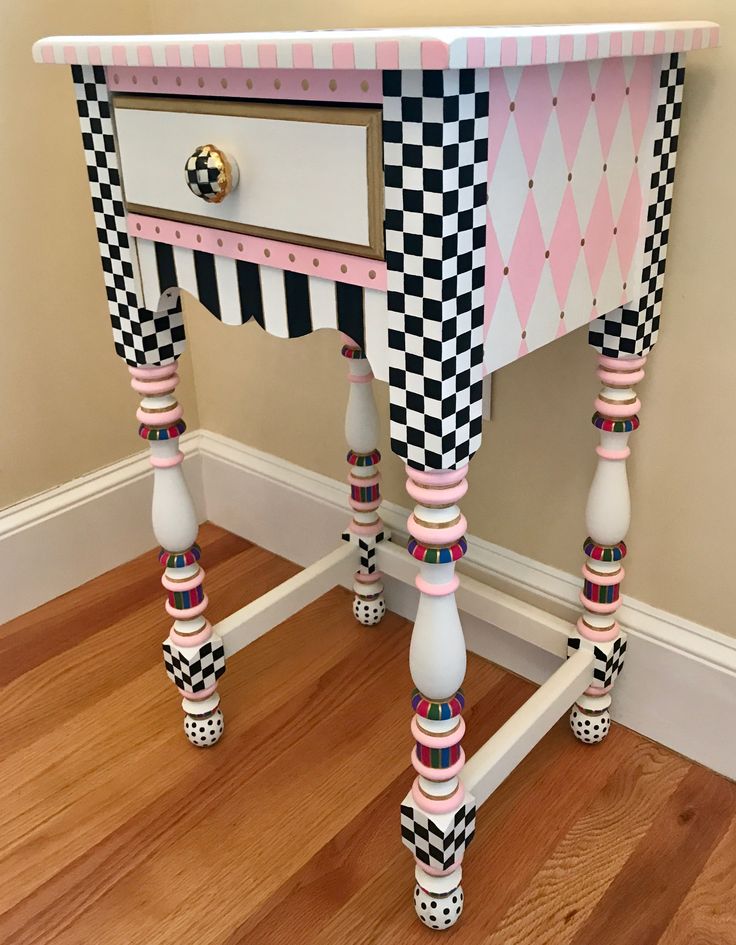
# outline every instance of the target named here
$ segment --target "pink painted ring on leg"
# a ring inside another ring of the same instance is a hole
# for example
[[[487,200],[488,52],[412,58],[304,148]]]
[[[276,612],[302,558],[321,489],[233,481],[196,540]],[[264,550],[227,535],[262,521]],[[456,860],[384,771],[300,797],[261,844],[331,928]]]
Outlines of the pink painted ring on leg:
[[[460,513],[458,520],[455,524],[444,527],[428,527],[420,524],[412,513],[407,520],[407,528],[413,538],[422,544],[432,547],[440,547],[453,544],[466,534],[467,527],[467,521],[464,515]]]
[[[465,754],[462,748],[460,750],[460,756],[454,764],[448,767],[436,769],[426,766],[418,759],[414,750],[411,753],[411,762],[417,774],[431,781],[442,781],[449,780],[459,774],[465,763]]]
[[[440,584],[434,584],[424,579],[421,575],[417,575],[415,579],[415,584],[422,594],[433,597],[439,597],[448,595],[455,592],[459,585],[459,576],[454,575],[450,581]]]
[[[438,505],[456,504],[468,491],[468,481],[464,479],[455,485],[438,489],[421,486],[410,479],[406,480],[406,490],[410,497],[420,504],[430,507]]]
[[[186,591],[194,589],[202,584],[205,576],[205,571],[200,567],[196,574],[187,580],[177,581],[171,579],[164,573],[161,579],[162,584],[167,590],[175,592],[178,591]]]
[[[419,485],[436,486],[446,486],[453,485],[465,478],[468,472],[468,467],[467,465],[459,469],[453,470],[417,470],[409,466],[405,467],[406,475]]]
[[[442,799],[430,798],[422,792],[419,787],[419,780],[417,776],[412,785],[412,796],[417,806],[426,813],[433,814],[442,814],[449,813],[460,807],[465,797],[465,789],[462,781],[459,782],[457,790],[450,796]]]
[[[604,630],[593,630],[584,622],[584,618],[580,616],[577,622],[577,630],[581,637],[596,642],[608,642],[619,636],[620,632],[620,627],[617,621],[614,622],[611,628]]]
[[[595,410],[604,417],[614,419],[625,419],[635,416],[641,408],[641,401],[637,398],[633,403],[614,403],[596,398],[594,404]]]
[[[598,573],[591,570],[585,563],[582,567],[583,577],[590,582],[600,586],[610,586],[620,584],[623,580],[625,576],[625,570],[621,566],[616,572],[606,573]]]
[[[184,456],[183,452],[179,451],[173,456],[166,457],[151,455],[149,458],[150,464],[155,468],[161,468],[163,469],[175,467],[183,462]]]
[[[179,363],[175,361],[167,365],[135,366],[128,365],[129,372],[132,377],[139,380],[158,380],[163,378],[173,376],[177,371]]]
[[[581,590],[579,597],[581,604],[589,611],[593,613],[604,614],[610,614],[615,612],[621,605],[621,600],[620,598],[610,603],[605,604],[592,601],[585,597]]]
[[[456,855],[455,862],[452,866],[442,870],[428,865],[415,858],[415,861],[424,872],[431,876],[446,876],[458,870],[463,861],[465,850]]]
[[[205,611],[208,605],[208,596],[205,594],[202,601],[194,607],[186,609],[179,609],[172,607],[168,600],[165,603],[165,608],[168,614],[175,619],[189,619],[199,615]]]
[[[465,734],[465,723],[462,717],[459,717],[459,723],[454,730],[446,734],[440,735],[433,735],[422,730],[418,723],[416,715],[412,718],[411,725],[411,731],[412,735],[418,743],[431,749],[439,749],[451,747],[461,741]]]
[[[178,404],[168,411],[162,411],[152,412],[140,406],[136,412],[136,417],[140,423],[150,427],[158,427],[169,426],[182,418],[183,412],[182,406]]]

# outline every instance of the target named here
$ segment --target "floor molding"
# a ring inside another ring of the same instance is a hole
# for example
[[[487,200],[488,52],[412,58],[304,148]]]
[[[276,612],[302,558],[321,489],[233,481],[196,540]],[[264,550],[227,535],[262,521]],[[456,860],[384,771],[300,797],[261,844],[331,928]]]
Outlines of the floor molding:
[[[0,512],[0,556],[14,594],[0,612],[0,620],[7,620],[135,556],[154,544],[149,520],[150,470],[145,452]],[[616,688],[614,716],[620,723],[724,774],[736,779],[736,735],[730,723],[736,713],[736,640],[627,596],[619,618],[630,635],[627,668]],[[187,475],[201,519],[207,519],[304,566],[334,549],[347,518],[347,485],[204,429],[183,436]],[[471,535],[463,569],[477,578],[571,621],[577,616],[580,581],[576,577]],[[469,649],[536,682],[546,679],[558,664],[553,656],[465,615],[463,623]],[[417,606],[415,589],[388,581],[387,598],[390,608],[411,619]],[[381,506],[384,519],[398,541],[405,540],[408,509],[386,502]],[[82,544],[77,535],[92,536]]]

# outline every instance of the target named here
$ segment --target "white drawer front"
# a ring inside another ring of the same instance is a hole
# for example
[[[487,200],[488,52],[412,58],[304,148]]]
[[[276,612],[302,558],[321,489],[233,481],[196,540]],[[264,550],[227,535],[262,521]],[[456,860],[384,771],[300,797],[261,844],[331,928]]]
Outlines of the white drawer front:
[[[247,103],[214,100],[156,99],[131,96],[115,96],[115,119],[126,203],[130,211],[278,238],[324,248],[333,248],[379,258],[383,256],[380,112],[374,109]],[[210,143],[233,157],[239,166],[240,183],[220,204],[208,203],[188,190],[183,166],[194,149]]]

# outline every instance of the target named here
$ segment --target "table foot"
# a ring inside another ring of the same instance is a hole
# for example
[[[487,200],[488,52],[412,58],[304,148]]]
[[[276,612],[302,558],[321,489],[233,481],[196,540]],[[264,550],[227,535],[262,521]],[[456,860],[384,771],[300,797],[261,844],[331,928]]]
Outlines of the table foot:
[[[154,534],[162,547],[158,560],[164,569],[162,583],[168,595],[165,607],[173,622],[169,635],[162,645],[167,675],[183,696],[184,732],[190,742],[199,747],[212,746],[223,736],[224,724],[216,682],[225,670],[224,646],[205,616],[208,600],[203,584],[205,573],[200,564],[200,550],[196,542],[198,527],[197,518],[181,467],[184,456],[178,446],[179,438],[185,429],[181,408],[174,395],[178,379],[176,363],[170,365],[130,367],[131,385],[142,397],[137,416],[140,423],[139,435],[149,443],[154,474],[152,513]]]

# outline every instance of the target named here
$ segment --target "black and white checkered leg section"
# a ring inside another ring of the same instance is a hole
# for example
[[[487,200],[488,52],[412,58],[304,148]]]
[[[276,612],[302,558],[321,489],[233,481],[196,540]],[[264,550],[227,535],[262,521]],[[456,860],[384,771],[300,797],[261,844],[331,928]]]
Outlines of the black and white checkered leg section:
[[[184,351],[185,339],[181,310],[177,296],[169,310],[155,312],[142,308],[138,297],[135,274],[136,262],[127,227],[110,104],[104,69],[98,66],[73,65],[72,73],[80,123],[116,352],[129,364],[166,364],[176,359]]]
[[[408,71],[383,72],[383,128],[391,437],[393,451],[415,468],[451,469],[465,465],[477,449],[481,439],[489,85],[489,70]]]
[[[643,356],[652,349],[657,340],[663,290],[681,108],[685,73],[684,55],[675,53],[665,58],[665,65],[661,72],[658,94],[654,151],[654,159],[646,224],[640,301],[638,305],[620,307],[592,322],[589,331],[589,343],[604,355],[611,357],[626,355]]]
[[[594,657],[593,672],[593,685],[603,688],[612,685],[623,670],[627,641],[626,635],[622,633],[615,639],[611,641],[598,643],[578,636],[568,638],[568,658],[583,648],[593,653]]]
[[[402,841],[419,862],[434,868],[444,870],[456,865],[458,856],[463,852],[473,839],[475,832],[476,808],[475,799],[466,792],[464,801],[457,811],[441,815],[428,815],[416,806],[410,794],[405,798],[401,806],[401,829]]]
[[[167,639],[162,644],[166,672],[170,679],[183,693],[196,693],[210,688],[226,670],[224,648],[221,638],[213,635],[208,641],[198,647],[180,648]]]
[[[376,572],[377,544],[389,537],[385,530],[380,532],[374,536],[369,537],[356,535],[347,529],[342,535],[342,540],[355,544],[358,548],[360,553],[360,569],[363,573],[372,574]]]

